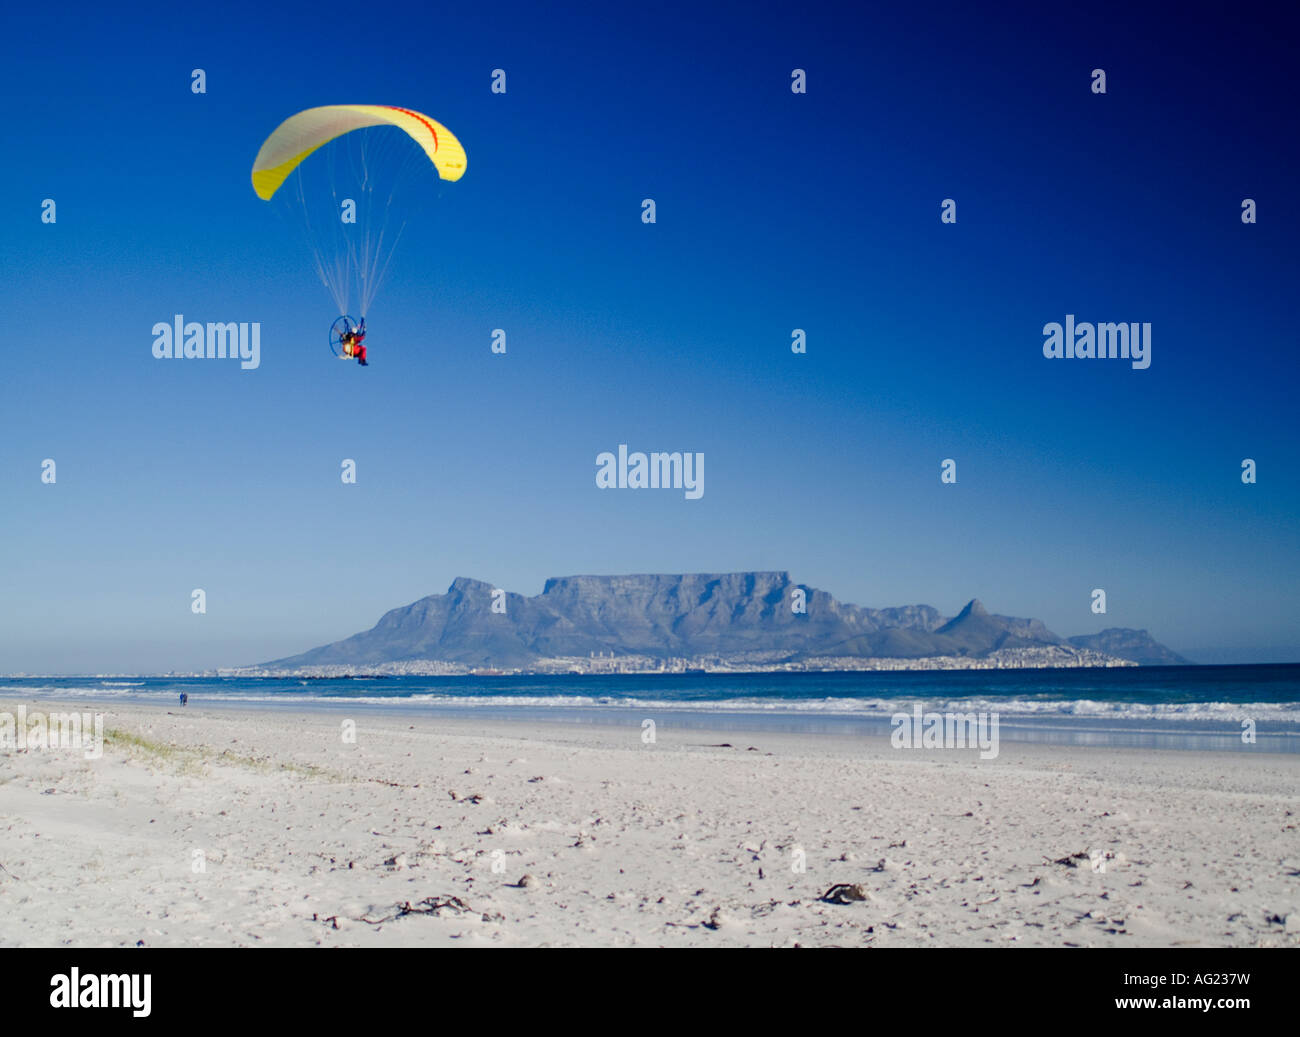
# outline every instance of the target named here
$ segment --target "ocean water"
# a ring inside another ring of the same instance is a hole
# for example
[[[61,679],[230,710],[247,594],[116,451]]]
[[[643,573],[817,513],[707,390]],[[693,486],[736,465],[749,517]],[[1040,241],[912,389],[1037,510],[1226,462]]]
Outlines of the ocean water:
[[[1256,752],[1300,752],[1300,664],[1280,665],[1037,670],[978,670],[927,672],[394,677],[312,679],[224,677],[48,677],[0,678],[0,699],[116,701],[175,708],[181,691],[188,693],[191,706],[436,714],[637,726],[648,716],[660,726],[748,731],[771,730],[888,736],[891,715],[921,706],[927,712],[997,713],[1003,740]],[[1256,741],[1242,741],[1243,722],[1252,722]]]

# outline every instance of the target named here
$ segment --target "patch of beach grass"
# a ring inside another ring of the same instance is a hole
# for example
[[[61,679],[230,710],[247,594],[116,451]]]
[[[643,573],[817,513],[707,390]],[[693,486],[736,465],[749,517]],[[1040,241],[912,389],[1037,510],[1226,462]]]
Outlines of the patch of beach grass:
[[[310,764],[274,761],[273,757],[240,755],[228,749],[218,752],[214,749],[186,746],[150,739],[123,729],[114,728],[104,731],[105,746],[122,750],[128,757],[168,768],[183,775],[202,775],[210,766],[233,766],[264,774],[290,774],[304,779],[328,781],[348,781],[347,776]]]

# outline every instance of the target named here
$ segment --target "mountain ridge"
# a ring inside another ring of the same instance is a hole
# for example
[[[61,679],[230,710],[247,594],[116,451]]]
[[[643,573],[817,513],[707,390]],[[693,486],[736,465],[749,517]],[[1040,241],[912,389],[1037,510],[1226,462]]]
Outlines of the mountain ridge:
[[[1142,631],[1117,628],[1065,640],[1038,620],[996,615],[974,598],[954,617],[946,618],[930,605],[914,605],[877,609],[840,602],[829,593],[791,580],[786,570],[729,573],[581,575],[548,578],[541,593],[529,598],[469,577],[455,577],[446,593],[430,595],[386,612],[369,631],[261,665],[273,669],[324,667],[362,668],[411,663],[437,663],[466,668],[530,669],[561,659],[624,657],[655,660],[710,660],[720,665],[806,665],[811,660],[842,660],[851,668],[865,660],[1046,658],[1113,659],[1139,663],[1181,658]]]

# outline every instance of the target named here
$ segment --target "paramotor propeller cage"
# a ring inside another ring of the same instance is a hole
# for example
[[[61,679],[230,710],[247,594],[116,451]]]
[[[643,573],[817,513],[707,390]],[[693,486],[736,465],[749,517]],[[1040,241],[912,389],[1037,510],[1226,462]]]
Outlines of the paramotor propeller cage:
[[[331,350],[336,357],[343,359],[350,359],[344,352],[342,339],[344,335],[355,330],[356,324],[349,315],[341,315],[332,324],[329,334],[329,343]]]

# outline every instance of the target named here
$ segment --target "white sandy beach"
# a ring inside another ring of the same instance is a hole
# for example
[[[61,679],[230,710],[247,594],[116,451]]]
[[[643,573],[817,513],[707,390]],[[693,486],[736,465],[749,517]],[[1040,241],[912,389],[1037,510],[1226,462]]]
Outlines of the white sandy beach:
[[[339,716],[327,713],[27,702],[28,710],[101,709],[110,735],[102,760],[67,751],[0,750],[0,946],[601,945],[802,946],[1300,946],[1300,755],[1150,751],[1003,744],[997,760],[981,761],[976,751],[895,750],[886,739],[676,730],[661,716],[655,744],[645,745],[635,727],[358,715],[356,744],[343,743]],[[831,904],[818,898],[839,883],[864,886],[867,900]]]

